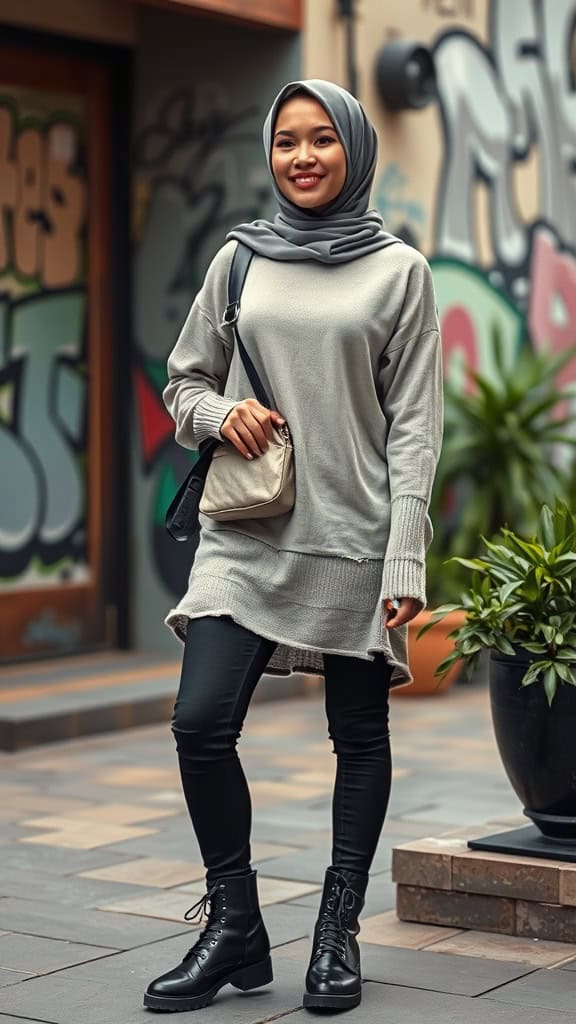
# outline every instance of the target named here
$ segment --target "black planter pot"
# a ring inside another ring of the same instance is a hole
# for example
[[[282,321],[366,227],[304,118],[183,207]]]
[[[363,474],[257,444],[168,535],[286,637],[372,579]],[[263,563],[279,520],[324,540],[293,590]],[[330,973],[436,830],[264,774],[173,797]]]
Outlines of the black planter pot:
[[[490,689],[492,716],[497,743],[506,773],[517,795],[524,806],[524,812],[540,829],[546,837],[576,843],[576,687],[564,684],[559,686],[550,708],[542,685],[539,681],[524,688],[520,683],[530,661],[523,651],[513,658],[492,651],[490,662]]]

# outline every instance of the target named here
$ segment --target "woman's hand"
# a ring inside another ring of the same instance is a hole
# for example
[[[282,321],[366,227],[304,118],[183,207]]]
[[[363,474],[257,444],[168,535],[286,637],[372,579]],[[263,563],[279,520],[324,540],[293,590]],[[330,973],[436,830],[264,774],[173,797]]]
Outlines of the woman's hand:
[[[231,443],[246,459],[250,460],[255,456],[262,455],[267,450],[269,441],[272,437],[272,428],[284,425],[286,421],[279,413],[268,409],[252,397],[236,404],[226,418],[220,428],[220,435]]]
[[[388,614],[385,616],[385,626],[389,629],[396,628],[407,623],[416,617],[422,608],[422,604],[419,600],[412,598],[402,598],[397,601],[389,600],[384,601],[384,607]]]

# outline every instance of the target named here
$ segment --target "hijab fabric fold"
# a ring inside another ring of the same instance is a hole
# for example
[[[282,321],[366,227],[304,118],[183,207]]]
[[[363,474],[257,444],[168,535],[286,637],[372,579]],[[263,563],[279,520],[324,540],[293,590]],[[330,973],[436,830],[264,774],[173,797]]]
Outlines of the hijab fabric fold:
[[[261,219],[235,227],[226,237],[243,242],[257,254],[279,261],[313,260],[328,264],[348,262],[401,240],[386,231],[379,211],[367,208],[377,160],[377,138],[375,130],[357,100],[346,90],[330,82],[321,80],[306,80],[288,83],[276,97],[265,120],[263,134],[267,163],[273,178],[273,190],[280,210],[272,222]],[[345,151],[347,167],[347,175],[342,191],[322,213],[302,209],[285,197],[278,187],[272,174],[271,157],[274,126],[281,105],[296,92],[304,92],[319,102],[329,115]]]

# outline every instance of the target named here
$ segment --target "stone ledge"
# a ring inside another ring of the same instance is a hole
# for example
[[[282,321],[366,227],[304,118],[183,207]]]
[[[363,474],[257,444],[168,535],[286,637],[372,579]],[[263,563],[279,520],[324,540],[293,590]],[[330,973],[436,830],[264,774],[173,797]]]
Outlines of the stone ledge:
[[[397,883],[397,913],[400,920],[438,926],[483,931],[570,943],[576,942],[576,865],[565,862],[468,850],[467,840],[494,832],[494,825],[464,829],[404,844],[394,849],[392,859],[392,880]]]
[[[0,684],[0,751],[14,752],[24,748],[57,741],[170,721],[178,686],[180,664],[176,661],[167,663],[165,659],[147,666],[142,654],[128,655],[109,666],[101,656],[85,657],[78,668],[78,675],[74,676],[74,658],[68,659],[61,677],[57,672],[63,661],[55,662],[51,673],[43,666],[9,670]],[[263,675],[253,697],[253,703],[312,695],[321,687],[322,679],[316,676],[295,673],[288,676]]]
[[[449,892],[413,886],[397,885],[397,915],[402,920],[430,924],[442,927],[450,927],[494,932],[511,935],[516,934],[515,901],[510,899],[466,893]]]

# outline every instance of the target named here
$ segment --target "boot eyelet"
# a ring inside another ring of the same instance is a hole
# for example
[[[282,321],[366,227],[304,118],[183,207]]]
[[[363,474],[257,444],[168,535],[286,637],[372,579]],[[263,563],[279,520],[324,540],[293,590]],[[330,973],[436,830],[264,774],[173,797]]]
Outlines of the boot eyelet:
[[[222,882],[219,886],[220,889],[224,889],[225,887],[225,886]]]

